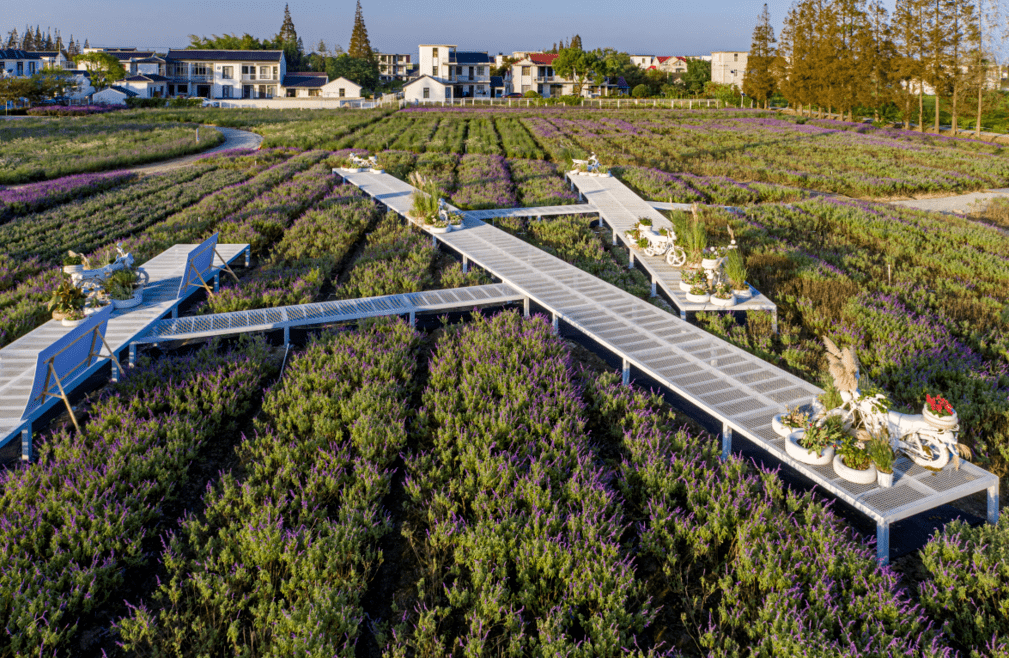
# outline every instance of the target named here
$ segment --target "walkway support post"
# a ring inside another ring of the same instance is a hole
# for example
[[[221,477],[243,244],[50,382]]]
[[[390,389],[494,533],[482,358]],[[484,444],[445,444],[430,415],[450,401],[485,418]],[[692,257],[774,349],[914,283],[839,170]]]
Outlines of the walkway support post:
[[[129,363],[130,367],[134,367],[136,365],[137,343],[130,343],[129,350]]]
[[[219,281],[220,277],[219,272],[214,274],[214,278],[213,289],[215,293],[219,291]]]
[[[287,347],[290,343],[290,328],[286,326],[283,329],[284,346]]]
[[[629,258],[628,269],[633,269],[634,267],[634,255],[633,250],[629,249],[628,251],[629,255]]]
[[[614,247],[618,245],[618,235],[616,230],[614,230],[612,236],[612,246],[615,246]]]
[[[722,428],[722,448],[721,459],[724,461],[728,459],[731,453],[732,443],[732,430],[727,423],[723,423]]]
[[[889,536],[890,526],[888,521],[881,520],[877,522],[877,560],[881,566],[889,564]]]
[[[684,310],[680,310],[680,316],[681,320],[685,321],[687,320],[686,311]]]
[[[529,297],[525,297],[523,301],[523,313],[525,318],[530,318],[530,301]]]
[[[552,313],[552,330],[555,335],[559,335],[559,319],[557,313]]]
[[[650,298],[651,296],[653,298],[657,296],[657,282],[655,278],[653,278],[651,282],[651,287]]]
[[[462,257],[462,270],[463,274],[468,273],[469,269],[469,260],[468,256],[464,254]]]
[[[630,363],[626,358],[622,358],[622,382],[625,386],[630,384]]]
[[[411,327],[415,327],[416,325],[416,312],[412,310],[409,314],[409,322]]]
[[[251,254],[251,247],[246,247],[244,254],[244,264],[247,269],[250,266]]]
[[[995,484],[987,489],[987,521],[992,524],[997,524],[999,519],[999,484],[997,481]]]
[[[772,312],[772,329],[773,333],[778,334],[778,320],[777,307]]]
[[[32,457],[32,435],[31,422],[23,429],[21,434],[22,442],[22,453],[21,457],[23,462],[29,462]]]

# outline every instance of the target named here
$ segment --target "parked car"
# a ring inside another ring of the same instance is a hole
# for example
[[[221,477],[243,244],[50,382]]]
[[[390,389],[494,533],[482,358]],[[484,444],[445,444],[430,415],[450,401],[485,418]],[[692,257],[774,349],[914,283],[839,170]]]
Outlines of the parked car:
[[[518,93],[512,93],[504,96],[502,97],[507,98],[522,98],[523,96],[522,94]]]

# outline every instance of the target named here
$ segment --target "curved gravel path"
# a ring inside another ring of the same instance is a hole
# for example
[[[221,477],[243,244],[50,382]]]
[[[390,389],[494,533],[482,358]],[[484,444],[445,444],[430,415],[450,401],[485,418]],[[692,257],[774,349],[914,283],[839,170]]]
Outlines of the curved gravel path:
[[[159,173],[172,170],[189,165],[201,158],[217,152],[239,148],[256,149],[261,145],[264,137],[248,131],[232,128],[209,126],[203,125],[202,129],[215,129],[224,135],[225,141],[216,147],[199,153],[169,160],[126,168],[125,170],[141,174]]]
[[[890,202],[895,205],[923,210],[959,214],[963,215],[983,208],[986,202],[994,198],[1009,198],[1009,188],[1003,188],[952,196],[923,199],[915,199]]]

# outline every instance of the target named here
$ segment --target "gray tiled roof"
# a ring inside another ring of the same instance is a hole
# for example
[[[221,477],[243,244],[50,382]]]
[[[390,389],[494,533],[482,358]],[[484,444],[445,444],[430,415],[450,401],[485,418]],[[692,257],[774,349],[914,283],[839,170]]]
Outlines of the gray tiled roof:
[[[139,95],[138,93],[131,89],[115,85],[113,85],[109,88],[118,91],[124,94],[128,97],[135,97]]]
[[[283,79],[282,86],[286,88],[320,88],[329,82],[328,75],[324,73],[315,74],[300,72],[286,75]]]
[[[486,52],[464,51],[455,51],[450,57],[450,62],[463,65],[474,64],[489,64],[494,61]]]
[[[282,50],[187,50],[169,50],[164,59],[172,61],[242,61],[265,62],[279,62],[284,55]]]
[[[130,82],[166,82],[170,80],[167,77],[155,74],[140,74],[138,75],[132,76],[125,78],[125,81]]]
[[[105,51],[105,53],[114,57],[120,61],[128,61],[135,58],[138,59],[142,59],[154,56],[154,51],[137,51],[133,50],[125,51],[114,51]]]
[[[14,49],[0,49],[0,60],[36,60],[40,59],[38,53]]]

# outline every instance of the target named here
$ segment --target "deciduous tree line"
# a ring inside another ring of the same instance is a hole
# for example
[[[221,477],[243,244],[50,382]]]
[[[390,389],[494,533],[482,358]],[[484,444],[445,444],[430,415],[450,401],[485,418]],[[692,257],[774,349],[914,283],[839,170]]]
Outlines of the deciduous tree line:
[[[914,121],[919,131],[925,130],[925,96],[936,95],[932,129],[939,131],[939,108],[950,112],[954,134],[960,118],[981,116],[996,101],[993,90],[1000,82],[997,64],[997,26],[1001,12],[997,0],[897,0],[892,17],[880,0],[797,0],[790,8],[776,40],[766,3],[754,31],[743,91],[766,107],[770,98],[779,92],[802,114],[838,113],[852,119],[854,111],[871,112],[877,120],[883,112],[901,111],[906,129]]]

